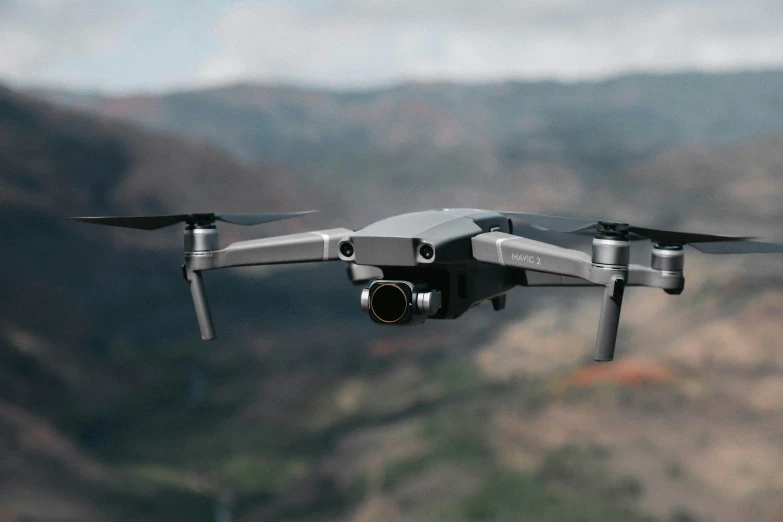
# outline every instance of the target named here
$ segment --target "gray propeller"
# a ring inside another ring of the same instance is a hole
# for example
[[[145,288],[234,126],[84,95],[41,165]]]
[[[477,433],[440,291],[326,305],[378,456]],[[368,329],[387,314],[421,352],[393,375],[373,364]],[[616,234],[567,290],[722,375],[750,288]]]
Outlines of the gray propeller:
[[[205,225],[220,221],[243,226],[252,226],[291,218],[315,212],[315,210],[307,211],[292,212],[235,214],[219,213],[200,213],[146,216],[122,216],[100,217],[72,217],[71,219],[84,222],[104,225],[147,230],[154,230],[180,223],[186,223],[194,225]]]
[[[766,243],[746,241],[753,238],[746,237],[714,235],[672,231],[633,226],[623,223],[578,218],[511,212],[501,212],[506,216],[546,229],[558,232],[587,234],[604,233],[625,235],[632,239],[649,239],[657,243],[682,245],[686,244],[736,242],[736,248],[731,251],[727,248],[720,252],[715,248],[700,250],[706,253],[738,253],[773,252],[766,250],[752,250],[760,245],[771,245]],[[745,250],[741,249],[744,244]]]
[[[741,254],[764,253],[783,253],[783,244],[761,242],[757,241],[738,241],[736,242],[721,242],[713,243],[707,242],[690,245],[700,252],[710,254]]]
[[[557,232],[573,232],[585,229],[598,223],[598,221],[589,219],[569,217],[545,215],[537,214],[501,211],[500,213],[510,218],[519,220],[526,223]]]

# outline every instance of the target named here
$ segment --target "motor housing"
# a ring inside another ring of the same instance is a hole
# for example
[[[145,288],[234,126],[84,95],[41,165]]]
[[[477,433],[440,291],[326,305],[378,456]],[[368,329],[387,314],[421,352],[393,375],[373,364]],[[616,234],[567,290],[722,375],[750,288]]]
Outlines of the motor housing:
[[[603,235],[599,234],[594,239],[592,245],[592,262],[595,267],[607,267],[628,266],[630,258],[630,243],[627,238],[620,236]]]
[[[186,253],[215,251],[219,249],[218,230],[214,224],[208,225],[188,225],[184,232],[184,250]]]
[[[658,270],[664,272],[683,272],[684,268],[684,250],[682,245],[668,245],[656,243],[653,247],[651,258],[651,266],[654,270]]]

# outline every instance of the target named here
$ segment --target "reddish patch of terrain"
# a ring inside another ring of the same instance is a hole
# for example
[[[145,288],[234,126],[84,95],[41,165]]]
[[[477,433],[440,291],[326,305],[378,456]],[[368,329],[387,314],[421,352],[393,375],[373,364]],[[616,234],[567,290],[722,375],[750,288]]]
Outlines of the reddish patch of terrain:
[[[373,357],[386,357],[400,352],[409,351],[421,351],[437,349],[446,346],[449,340],[448,335],[434,334],[428,335],[415,335],[397,336],[380,339],[371,344],[370,352]]]
[[[662,364],[649,361],[629,359],[608,363],[594,363],[579,369],[565,376],[561,382],[562,390],[572,386],[582,388],[600,384],[608,384],[631,388],[639,387],[647,384],[663,382],[674,380],[677,376],[677,372],[673,369]]]

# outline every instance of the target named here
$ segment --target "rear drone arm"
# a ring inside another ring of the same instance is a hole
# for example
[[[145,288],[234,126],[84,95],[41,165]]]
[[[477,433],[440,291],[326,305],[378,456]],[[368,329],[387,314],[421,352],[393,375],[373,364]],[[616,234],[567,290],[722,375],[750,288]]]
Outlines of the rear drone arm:
[[[207,341],[216,337],[212,319],[200,271],[220,268],[338,260],[338,241],[353,231],[343,228],[333,229],[236,242],[223,249],[217,249],[217,232],[214,228],[198,228],[186,230],[184,276],[189,283],[202,338]]]
[[[664,289],[667,293],[676,294],[681,293],[683,281],[682,274],[675,272],[667,272],[654,269],[648,266],[636,264],[628,264],[628,279],[625,285],[630,287],[637,286],[650,287]],[[596,284],[582,278],[538,271],[525,268],[517,279],[519,286],[538,287],[559,287],[596,286]]]
[[[478,235],[472,238],[473,257],[478,261],[523,270],[526,277],[520,277],[521,284],[531,286],[603,285],[605,288],[594,357],[597,361],[608,361],[613,359],[625,286],[629,285],[652,286],[666,289],[675,293],[683,287],[682,272],[656,270],[639,265],[629,265],[630,243],[626,240],[618,237],[594,238],[592,256],[577,250],[569,249],[530,239],[499,232],[492,232]]]

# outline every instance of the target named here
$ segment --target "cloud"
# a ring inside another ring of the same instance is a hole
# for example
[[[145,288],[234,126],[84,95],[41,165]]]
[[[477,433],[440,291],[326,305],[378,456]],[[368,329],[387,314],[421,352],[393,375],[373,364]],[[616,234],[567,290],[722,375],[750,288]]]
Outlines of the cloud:
[[[362,87],[410,79],[495,80],[501,78],[548,78],[571,79],[599,78],[628,71],[694,69],[721,70],[783,66],[783,3],[778,0],[714,1],[707,3],[700,0],[442,0],[263,0],[98,0],[0,0],[0,78],[21,84],[41,83],[120,92],[190,87],[238,81],[279,81],[341,87]]]
[[[25,82],[46,80],[49,69],[69,60],[85,60],[111,54],[123,43],[123,30],[129,26],[135,10],[132,6],[104,0],[97,2],[86,0],[0,0],[0,76],[14,81]]]
[[[246,79],[298,82],[321,85],[358,86],[408,79],[490,80],[505,77],[595,78],[630,70],[725,69],[783,65],[783,34],[778,25],[783,16],[783,4],[766,0],[749,0],[742,3],[718,0],[706,6],[699,0],[670,0],[629,2],[616,0],[571,1],[567,0],[489,1],[462,0],[421,2],[413,0],[345,0],[315,3],[241,3],[224,14],[215,24],[214,31],[220,41],[218,49],[203,59],[196,76],[204,84]]]

